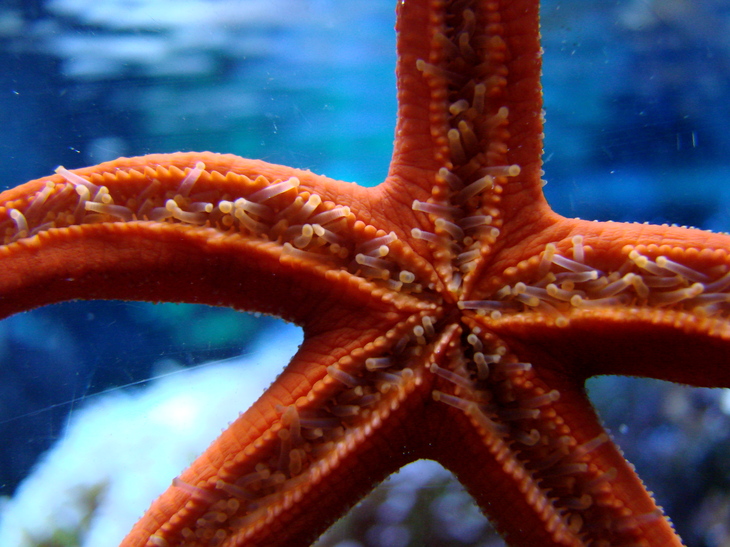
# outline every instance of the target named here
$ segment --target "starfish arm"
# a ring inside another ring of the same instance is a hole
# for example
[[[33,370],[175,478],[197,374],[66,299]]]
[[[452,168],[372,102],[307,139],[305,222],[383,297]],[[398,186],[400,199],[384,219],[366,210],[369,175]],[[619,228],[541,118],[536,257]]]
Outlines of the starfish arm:
[[[488,513],[494,514],[507,537],[516,537],[515,544],[531,544],[535,541],[553,544],[577,544],[594,533],[616,545],[642,538],[654,546],[680,543],[636,475],[602,429],[582,391],[582,379],[599,374],[639,375],[698,385],[727,385],[730,379],[725,362],[730,346],[728,236],[678,227],[585,222],[561,219],[549,229],[513,245],[503,260],[512,259],[508,266],[497,259],[467,300],[459,301],[459,307],[472,315],[472,349],[466,354],[464,375],[470,383],[459,382],[439,398],[463,413],[494,457],[493,465],[503,465],[504,473],[493,470],[484,473],[485,481],[497,477],[517,483],[504,486],[508,497],[517,487],[532,510],[519,513],[532,516],[534,527],[510,522],[487,485],[467,459],[457,458],[454,469]],[[556,464],[573,477],[558,488],[545,488],[554,478],[547,469]],[[503,405],[488,404],[497,397],[523,408],[505,425]],[[508,381],[493,376],[510,360],[515,364]],[[554,424],[545,428],[545,420],[529,429],[535,410]],[[634,524],[611,529],[600,522],[627,522],[630,516]],[[539,409],[524,401],[541,400]],[[569,498],[559,491],[569,483]],[[483,338],[483,330],[497,339]],[[563,455],[558,461],[550,453]]]
[[[542,193],[540,153],[542,145],[542,96],[540,84],[539,3],[534,1],[477,1],[468,4],[437,1],[400,3],[397,23],[399,60],[397,68],[399,99],[399,113],[394,154],[389,177],[379,189],[383,200],[402,210],[395,222],[410,239],[415,249],[433,264],[440,279],[456,299],[469,291],[490,257],[516,239],[553,223],[556,217],[548,208]]]
[[[433,177],[442,168],[452,171],[461,169],[471,162],[471,171],[494,165],[507,158],[522,168],[521,187],[534,200],[543,200],[539,184],[542,147],[542,118],[535,114],[540,112],[542,101],[540,81],[541,53],[539,38],[539,2],[530,1],[478,1],[469,6],[437,0],[429,2],[401,2],[398,6],[398,62],[397,67],[399,110],[395,147],[388,184],[401,187],[399,193],[422,199],[429,197],[434,182]]]
[[[464,327],[453,326],[454,336],[440,350],[430,369],[435,376],[432,404],[442,407],[430,420],[432,429],[446,437],[431,444],[430,456],[454,472],[512,545],[582,545],[593,542],[627,546],[646,539],[649,545],[680,545],[672,528],[601,425],[585,395],[581,382],[564,373],[559,361],[549,354],[527,351],[535,345],[497,336],[501,325],[490,318],[468,311],[462,319]],[[450,449],[456,442],[464,450],[456,452]]]
[[[227,545],[288,545],[309,543],[342,513],[390,473],[420,457],[434,457],[440,452],[433,448],[444,432],[453,431],[451,423],[440,418],[444,407],[430,400],[435,377],[430,366],[447,365],[448,346],[458,339],[460,328],[454,324],[437,332],[425,313],[405,314],[392,324],[371,314],[369,322],[350,316],[340,328],[306,338],[299,352],[274,385],[245,413],[157,500],[122,545],[126,547],[149,545],[202,545],[225,539]]]
[[[302,171],[229,156],[205,153],[149,156],[120,160],[72,172],[59,168],[59,174],[23,185],[0,194],[0,224],[3,232],[0,316],[58,301],[80,298],[111,298],[159,301],[186,301],[270,313],[315,329],[321,309],[342,295],[333,294],[324,277],[342,277],[352,306],[370,299],[374,286],[358,284],[368,276],[348,273],[358,251],[377,235],[373,228],[356,221],[350,207],[328,201],[328,195],[353,197],[347,185]],[[311,292],[318,283],[322,289],[318,296]]]
[[[584,378],[595,375],[618,374],[650,377],[701,386],[730,386],[730,373],[725,364],[730,345],[730,236],[686,228],[635,224],[585,222],[563,219],[553,229],[523,243],[515,254],[523,259],[507,267],[497,263],[492,276],[486,278],[480,289],[500,295],[491,305],[484,303],[484,313],[501,315],[495,326],[503,336],[516,340],[532,340],[526,360],[546,348],[554,355],[560,355],[565,373]],[[626,359],[626,348],[630,348],[631,359]]]
[[[121,545],[125,547],[152,545],[207,545],[226,539],[226,545],[302,545],[311,543],[337,518],[387,476],[412,459],[405,445],[402,425],[413,406],[424,397],[420,381],[404,382],[401,377],[406,369],[392,370],[387,380],[384,371],[368,377],[365,366],[366,359],[379,358],[403,333],[403,328],[396,326],[382,337],[382,321],[369,328],[359,323],[359,337],[338,331],[308,338],[275,384],[247,411],[240,416],[153,504]]]
[[[510,546],[578,546],[603,541],[611,545],[631,545],[643,538],[648,545],[681,546],[672,528],[630,465],[603,429],[582,389],[565,387],[560,392],[560,403],[541,410],[556,430],[538,429],[530,430],[529,419],[511,419],[500,424],[496,417],[490,418],[475,408],[467,410],[452,409],[451,427],[466,452],[458,456],[445,451],[437,460],[454,473],[493,522]],[[488,450],[491,457],[485,457],[482,450]]]
[[[432,270],[392,233],[386,233],[356,218],[357,196],[340,183],[302,171],[214,154],[180,154],[126,159],[72,172],[59,168],[57,175],[27,184],[0,195],[0,220],[4,229],[0,283],[2,314],[73,298],[114,298],[197,302],[276,314],[304,326],[304,346],[273,386],[156,502],[127,540],[127,545],[155,545],[213,543],[227,537],[230,544],[287,544],[312,540],[371,487],[408,461],[403,436],[392,433],[412,409],[403,401],[424,399],[423,370],[415,370],[425,337],[413,334],[436,308],[435,302],[413,296],[432,278]],[[269,526],[273,515],[289,525],[285,535]],[[324,200],[321,196],[341,194],[353,208]]]

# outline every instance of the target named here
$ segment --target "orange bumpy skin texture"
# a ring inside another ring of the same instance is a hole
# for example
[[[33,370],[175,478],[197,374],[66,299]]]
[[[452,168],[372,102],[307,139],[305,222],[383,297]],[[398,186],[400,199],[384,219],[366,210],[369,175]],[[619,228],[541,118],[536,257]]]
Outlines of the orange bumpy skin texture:
[[[730,298],[729,237],[676,227],[598,223],[562,218],[551,211],[543,198],[540,167],[542,129],[538,3],[533,0],[412,0],[397,6],[399,111],[393,160],[388,178],[378,188],[366,189],[285,167],[211,153],[156,155],[114,161],[32,182],[0,195],[0,315],[72,298],[120,298],[198,302],[276,314],[304,326],[305,342],[276,382],[153,504],[122,544],[128,547],[291,545],[310,542],[384,477],[416,458],[433,458],[454,472],[512,545],[680,545],[672,527],[600,424],[583,390],[584,379],[594,374],[630,374],[710,386],[730,386],[727,368]]]

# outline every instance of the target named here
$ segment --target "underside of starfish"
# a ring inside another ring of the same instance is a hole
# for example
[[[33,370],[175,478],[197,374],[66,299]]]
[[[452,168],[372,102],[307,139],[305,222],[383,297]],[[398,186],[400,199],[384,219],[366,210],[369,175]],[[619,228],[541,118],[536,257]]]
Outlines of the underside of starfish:
[[[391,169],[384,183],[371,190],[299,170],[229,155],[186,153],[125,158],[79,170],[57,169],[57,173],[0,194],[0,317],[62,300],[93,298],[193,302],[277,315],[304,327],[304,343],[279,378],[153,505],[122,544],[126,546],[289,545],[310,542],[376,484],[411,460],[432,458],[454,472],[511,545],[679,545],[679,538],[598,420],[582,386],[589,376],[611,374],[653,377],[695,385],[728,386],[729,236],[676,227],[592,222],[564,218],[551,211],[543,197],[541,177],[542,127],[538,3],[534,1],[428,1],[398,4],[398,120]]]

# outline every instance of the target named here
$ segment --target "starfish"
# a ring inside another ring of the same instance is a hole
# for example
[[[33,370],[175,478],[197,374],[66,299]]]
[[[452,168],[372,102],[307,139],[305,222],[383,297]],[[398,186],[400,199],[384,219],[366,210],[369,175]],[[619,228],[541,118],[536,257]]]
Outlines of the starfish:
[[[541,168],[542,129],[538,1],[473,1],[415,0],[398,4],[398,116],[395,147],[388,179],[370,190],[283,166],[212,153],[184,153],[127,158],[39,179],[0,194],[0,317],[62,300],[104,298],[205,303],[273,314],[303,326],[305,337],[301,348],[273,385],[156,501],[123,542],[125,546],[288,545],[309,543],[372,487],[405,464],[420,458],[434,459],[455,473],[511,545],[680,545],[680,539],[599,422],[582,388],[587,377],[603,374],[646,376],[695,385],[727,386],[728,316],[730,269],[729,236],[676,227],[593,222],[564,218],[551,211],[542,195]]]

